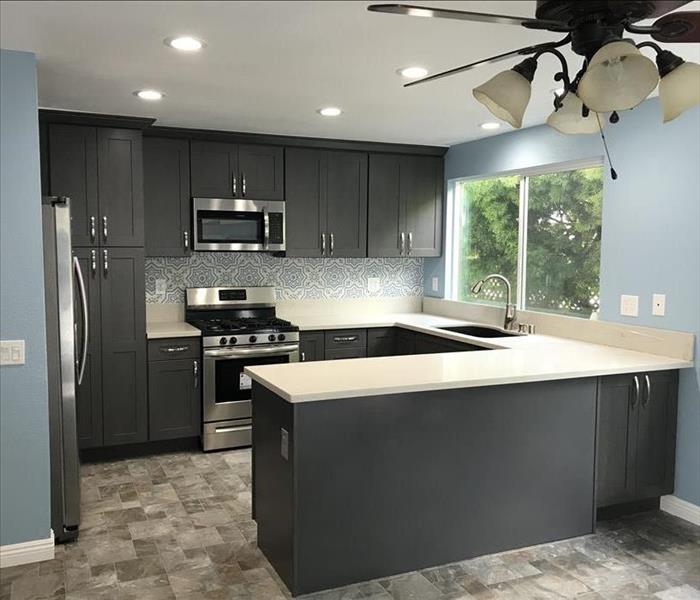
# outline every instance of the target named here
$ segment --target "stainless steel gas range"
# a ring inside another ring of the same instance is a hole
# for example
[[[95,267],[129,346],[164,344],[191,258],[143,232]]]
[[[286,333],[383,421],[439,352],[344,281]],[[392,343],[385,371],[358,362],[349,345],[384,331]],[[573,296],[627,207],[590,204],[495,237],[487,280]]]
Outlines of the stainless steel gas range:
[[[187,288],[186,293],[186,321],[202,331],[203,359],[203,421],[202,441],[204,451],[249,446],[252,440],[251,380],[243,371],[246,366],[295,362],[299,360],[299,328],[275,316],[275,291],[273,287],[250,287],[245,288]]]

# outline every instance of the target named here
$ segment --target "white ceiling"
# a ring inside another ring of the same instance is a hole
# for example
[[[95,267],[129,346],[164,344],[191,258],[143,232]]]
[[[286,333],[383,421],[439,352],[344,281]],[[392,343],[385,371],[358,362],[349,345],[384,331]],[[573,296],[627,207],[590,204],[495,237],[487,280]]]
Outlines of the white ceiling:
[[[487,135],[477,125],[493,118],[472,97],[469,90],[518,60],[500,63],[425,85],[403,90],[396,68],[419,64],[434,72],[530,44],[559,38],[559,34],[531,31],[514,26],[404,17],[366,12],[366,1],[266,1],[262,2],[116,1],[41,2],[3,0],[0,4],[1,47],[35,52],[38,58],[39,102],[44,107],[156,117],[161,125],[394,142],[446,145]],[[541,60],[524,126],[542,124],[551,110],[551,93],[556,64],[550,56]],[[535,1],[434,1],[422,0],[413,3],[487,12],[534,16]],[[209,47],[196,54],[182,54],[163,45],[163,38],[189,33],[207,41]],[[132,96],[133,90],[154,87],[167,95],[160,103],[147,103]],[[668,46],[686,59],[700,61],[700,45]],[[321,118],[315,110],[328,104],[342,107],[345,113],[336,119]],[[576,71],[581,59],[570,53],[572,69]],[[696,0],[683,8],[698,10],[700,1]]]

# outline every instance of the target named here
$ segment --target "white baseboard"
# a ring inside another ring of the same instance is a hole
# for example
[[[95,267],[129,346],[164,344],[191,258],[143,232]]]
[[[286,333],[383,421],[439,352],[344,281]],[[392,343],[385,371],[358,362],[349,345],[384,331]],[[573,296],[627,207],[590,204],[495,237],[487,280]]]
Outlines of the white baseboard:
[[[55,548],[53,531],[51,530],[48,538],[19,543],[0,546],[0,568],[4,568],[24,564],[54,559],[54,548]]]
[[[661,496],[660,503],[660,509],[665,512],[700,526],[700,506],[681,499],[673,495]]]

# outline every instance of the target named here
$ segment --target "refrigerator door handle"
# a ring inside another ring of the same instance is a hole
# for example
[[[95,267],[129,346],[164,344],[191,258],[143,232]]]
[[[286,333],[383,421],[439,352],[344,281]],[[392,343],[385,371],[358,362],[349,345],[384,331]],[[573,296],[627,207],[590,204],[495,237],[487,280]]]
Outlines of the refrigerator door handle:
[[[77,384],[81,385],[83,379],[86,363],[87,353],[89,338],[89,329],[88,308],[86,291],[82,271],[77,257],[73,257],[73,262],[80,298],[83,323],[83,335],[81,355],[78,366],[78,379]]]

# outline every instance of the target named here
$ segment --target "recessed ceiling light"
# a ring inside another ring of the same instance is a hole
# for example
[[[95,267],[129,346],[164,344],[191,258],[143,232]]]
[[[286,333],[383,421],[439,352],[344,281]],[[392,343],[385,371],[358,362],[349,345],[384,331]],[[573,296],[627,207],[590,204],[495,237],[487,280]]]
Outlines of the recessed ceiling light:
[[[333,117],[338,116],[343,112],[339,107],[323,107],[317,111],[320,115],[328,117]]]
[[[147,89],[145,90],[139,90],[132,93],[141,99],[149,101],[155,101],[160,100],[164,97],[163,93],[156,90]]]
[[[406,67],[398,70],[397,73],[405,78],[411,79],[415,79],[425,77],[428,73],[427,69],[417,66],[412,66],[410,67]]]
[[[206,46],[205,42],[197,38],[190,36],[181,36],[177,37],[164,39],[165,44],[173,48],[181,51],[190,52],[197,51]]]
[[[501,125],[497,122],[487,122],[480,124],[480,127],[485,130],[492,130],[499,129]]]

